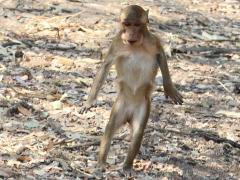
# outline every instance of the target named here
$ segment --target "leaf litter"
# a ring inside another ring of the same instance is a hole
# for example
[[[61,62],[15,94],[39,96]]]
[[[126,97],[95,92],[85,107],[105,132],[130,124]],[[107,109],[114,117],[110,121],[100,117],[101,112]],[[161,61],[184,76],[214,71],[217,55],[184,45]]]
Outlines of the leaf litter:
[[[240,116],[239,79],[240,65],[240,30],[239,15],[240,11],[239,0],[232,0],[202,1],[198,0],[150,1],[85,1],[71,0],[37,1],[28,0],[14,1],[0,1],[0,19],[1,23],[0,38],[0,178],[5,179],[125,179],[240,179],[240,129],[239,124]],[[114,81],[117,72],[112,68],[98,97],[97,106],[92,111],[85,114],[79,114],[78,110],[86,99],[94,77],[106,53],[112,38],[117,32],[117,22],[120,8],[130,3],[137,3],[150,11],[150,29],[162,38],[173,80],[184,97],[185,102],[182,106],[174,105],[164,98],[160,72],[157,78],[157,86],[152,97],[152,109],[151,114],[139,154],[134,163],[134,174],[126,178],[121,168],[129,142],[128,138],[129,132],[126,126],[114,137],[108,161],[110,165],[105,172],[99,172],[96,166],[99,143],[109,116],[112,105],[117,93]]]

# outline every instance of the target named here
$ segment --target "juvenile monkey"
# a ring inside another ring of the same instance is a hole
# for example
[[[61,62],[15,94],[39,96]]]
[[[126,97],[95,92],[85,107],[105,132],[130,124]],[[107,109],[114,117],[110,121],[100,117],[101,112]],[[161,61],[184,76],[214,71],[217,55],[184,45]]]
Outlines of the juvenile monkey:
[[[144,132],[149,116],[150,111],[151,95],[158,68],[159,66],[162,72],[164,92],[166,96],[171,98],[175,104],[183,104],[182,97],[175,88],[171,80],[165,54],[159,39],[148,30],[147,25],[149,21],[148,18],[148,11],[145,11],[142,7],[135,5],[131,5],[121,10],[120,19],[120,23],[121,27],[120,31],[112,42],[111,46],[105,60],[96,76],[86,103],[79,112],[82,113],[90,109],[102,85],[111,66],[115,64],[117,75],[117,79],[119,87],[119,92],[116,100],[112,108],[109,121],[105,129],[105,132],[101,140],[98,162],[101,167],[105,167],[108,152],[110,147],[110,143],[115,131],[121,126],[126,123],[129,123],[131,132],[131,141],[123,167],[124,170],[131,170],[133,163],[133,161],[139,150],[142,140]]]

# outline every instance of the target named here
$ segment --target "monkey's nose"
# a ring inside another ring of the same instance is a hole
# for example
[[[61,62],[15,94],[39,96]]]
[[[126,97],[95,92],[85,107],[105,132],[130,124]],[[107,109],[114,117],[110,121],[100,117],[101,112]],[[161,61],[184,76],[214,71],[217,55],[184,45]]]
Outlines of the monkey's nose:
[[[130,44],[133,44],[137,41],[135,40],[128,40],[129,45]]]

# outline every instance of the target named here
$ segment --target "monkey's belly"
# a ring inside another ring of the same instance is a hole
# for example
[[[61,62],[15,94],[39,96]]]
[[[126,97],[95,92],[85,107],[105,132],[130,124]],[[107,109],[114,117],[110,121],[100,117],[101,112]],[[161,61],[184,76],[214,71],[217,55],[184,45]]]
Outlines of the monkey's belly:
[[[150,96],[153,88],[155,86],[151,83],[147,83],[143,84],[142,85],[137,87],[133,87],[129,86],[126,82],[122,81],[119,81],[119,83],[120,93],[125,96],[128,100],[134,99],[134,100],[138,99],[142,99]]]
[[[152,89],[154,85],[154,82],[152,80],[148,80],[148,81],[136,79],[134,80],[130,80],[126,78],[127,79],[119,79],[118,81],[120,88],[120,89],[124,89],[124,91],[130,93],[131,95],[135,95],[139,94],[139,91],[143,93],[140,94],[145,94],[142,92],[148,91]]]
[[[145,53],[138,53],[140,54],[135,54],[128,57],[123,60],[119,67],[118,77],[118,81],[120,84],[120,86],[126,86],[126,87],[131,93],[133,95],[137,94],[140,90],[148,91],[150,88],[151,90],[154,85],[154,81],[157,71],[155,61],[152,57]]]

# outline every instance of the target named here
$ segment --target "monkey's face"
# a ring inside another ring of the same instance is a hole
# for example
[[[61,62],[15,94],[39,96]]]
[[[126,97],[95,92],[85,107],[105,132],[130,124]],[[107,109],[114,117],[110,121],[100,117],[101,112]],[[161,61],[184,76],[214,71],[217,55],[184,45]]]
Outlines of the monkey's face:
[[[143,37],[142,32],[142,26],[144,26],[140,23],[142,22],[130,22],[126,21],[122,22],[122,33],[121,37],[123,41],[124,44],[131,45],[140,45],[142,42]]]
[[[144,32],[146,31],[148,20],[148,11],[145,11],[142,7],[135,5],[130,5],[132,6],[127,6],[127,7],[121,10],[120,19],[122,32],[121,37],[123,41],[123,43],[129,45],[134,46],[142,44]]]

